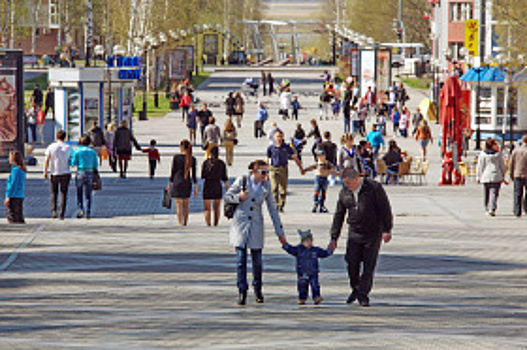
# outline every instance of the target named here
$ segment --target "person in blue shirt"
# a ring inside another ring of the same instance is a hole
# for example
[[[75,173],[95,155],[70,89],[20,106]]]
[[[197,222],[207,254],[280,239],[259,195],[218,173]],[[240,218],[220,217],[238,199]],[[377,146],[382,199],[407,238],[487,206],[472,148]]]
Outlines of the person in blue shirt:
[[[295,96],[293,99],[292,104],[292,119],[294,120],[298,120],[298,114],[300,108],[301,110],[301,106],[298,100],[298,97]]]
[[[266,135],[264,131],[264,124],[265,122],[268,118],[268,112],[264,105],[260,102],[257,118],[255,121],[254,126],[254,134],[255,138],[258,138],[263,137]]]
[[[301,245],[293,246],[286,242],[282,247],[286,252],[296,257],[297,275],[298,279],[297,284],[299,296],[298,303],[300,305],[304,305],[308,297],[309,286],[311,286],[312,297],[316,305],[320,304],[323,300],[320,294],[320,287],[318,279],[319,270],[318,261],[319,258],[325,258],[331,256],[334,252],[328,247],[326,250],[319,247],[313,246],[313,236],[310,230],[305,231],[297,230],[301,237]]]
[[[399,111],[397,107],[394,107],[392,112],[392,116],[393,128],[394,136],[396,136],[399,131],[399,124],[401,117],[400,111]]]
[[[335,99],[331,104],[333,115],[334,119],[338,119],[338,118],[340,114],[341,106],[341,102],[339,98],[335,98]]]
[[[377,125],[373,123],[372,128],[372,129],[368,134],[366,138],[366,140],[370,143],[372,147],[372,151],[374,159],[376,159],[378,155],[380,147],[384,147],[385,143],[383,138],[381,132],[377,130]]]
[[[6,187],[6,196],[4,204],[7,208],[7,219],[10,224],[24,224],[25,222],[23,212],[23,203],[25,195],[26,169],[23,156],[20,151],[11,151],[9,155],[9,163],[12,165],[10,174],[7,180]]]
[[[79,146],[73,151],[70,164],[74,167],[77,167],[76,181],[77,195],[77,203],[79,211],[77,215],[79,219],[86,215],[86,219],[90,219],[91,213],[92,196],[94,176],[94,172],[96,172],[98,168],[98,159],[96,151],[89,147],[91,140],[87,134],[80,137],[78,144]],[[83,191],[86,198],[86,213],[84,210]]]

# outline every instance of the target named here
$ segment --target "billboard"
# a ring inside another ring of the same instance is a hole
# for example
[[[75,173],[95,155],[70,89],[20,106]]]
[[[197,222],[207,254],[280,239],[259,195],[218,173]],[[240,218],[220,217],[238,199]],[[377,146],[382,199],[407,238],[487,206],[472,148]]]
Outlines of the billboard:
[[[169,80],[181,80],[186,78],[187,66],[187,50],[183,49],[176,49],[174,50],[167,51],[167,59],[168,69],[167,76]]]
[[[179,48],[187,51],[187,69],[188,71],[192,71],[195,64],[194,61],[194,46],[190,45],[186,46],[180,46]]]
[[[25,139],[24,104],[23,77],[23,52],[18,50],[0,50],[0,171],[10,171],[9,159],[9,152],[13,150],[20,150],[23,154],[23,146]]]
[[[370,50],[361,50],[360,61],[361,72],[360,76],[361,88],[361,96],[365,95],[368,87],[372,87],[373,90],[375,90],[375,67],[376,69],[375,60],[375,50],[374,49]]]
[[[391,74],[390,66],[391,67],[390,60],[391,62],[390,56],[391,52],[389,48],[385,49],[379,49],[377,52],[377,91],[388,91],[390,86]]]
[[[214,56],[218,54],[218,35],[216,34],[204,34],[203,37],[203,53],[208,56]]]

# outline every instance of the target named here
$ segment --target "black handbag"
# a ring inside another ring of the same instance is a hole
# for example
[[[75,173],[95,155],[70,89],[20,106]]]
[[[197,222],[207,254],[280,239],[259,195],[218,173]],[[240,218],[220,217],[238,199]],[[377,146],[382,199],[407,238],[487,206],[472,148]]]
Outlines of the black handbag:
[[[209,143],[207,140],[206,143],[205,141],[202,145],[202,148],[204,151],[208,149]]]
[[[238,139],[234,138],[236,139],[233,139],[233,143],[234,145],[238,145]]]
[[[93,174],[93,181],[92,188],[94,191],[98,191],[102,190],[102,182],[101,178],[97,169],[94,169]]]
[[[238,203],[225,203],[224,206],[224,216],[228,219],[232,219],[234,216],[234,214],[238,206]],[[246,189],[247,176],[243,176],[242,183],[242,191],[245,191]]]
[[[169,190],[165,188],[163,192],[162,206],[167,209],[171,209],[172,200],[170,191]]]

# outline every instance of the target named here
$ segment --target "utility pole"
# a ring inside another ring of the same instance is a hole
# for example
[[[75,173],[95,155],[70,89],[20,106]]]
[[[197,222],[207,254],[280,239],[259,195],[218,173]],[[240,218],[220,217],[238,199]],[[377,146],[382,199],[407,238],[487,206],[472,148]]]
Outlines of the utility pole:
[[[86,67],[90,67],[90,60],[92,44],[93,22],[93,13],[92,0],[87,0],[87,14],[86,35],[86,40],[85,65]]]
[[[57,42],[58,47],[59,45],[59,50],[61,50],[62,44],[62,4],[62,0],[58,0],[58,23]]]

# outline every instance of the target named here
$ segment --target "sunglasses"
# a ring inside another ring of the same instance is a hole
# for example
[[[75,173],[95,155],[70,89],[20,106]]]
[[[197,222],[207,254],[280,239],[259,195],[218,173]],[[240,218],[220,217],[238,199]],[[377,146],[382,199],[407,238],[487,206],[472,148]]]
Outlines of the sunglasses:
[[[269,174],[269,170],[259,170],[259,173],[264,176]]]

